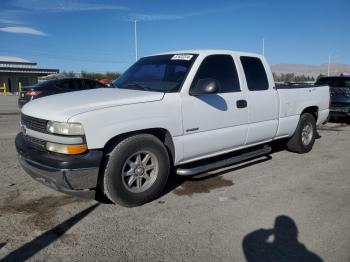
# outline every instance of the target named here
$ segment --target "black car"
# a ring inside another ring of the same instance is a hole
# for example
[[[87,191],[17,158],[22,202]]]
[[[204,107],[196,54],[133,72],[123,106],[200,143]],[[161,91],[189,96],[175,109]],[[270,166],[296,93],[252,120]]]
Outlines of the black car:
[[[83,90],[98,88],[106,87],[106,86],[94,80],[78,78],[65,78],[63,79],[58,79],[41,82],[35,85],[31,86],[24,87],[20,95],[18,102],[19,107],[22,108],[24,104],[34,99],[35,99],[51,95],[69,92]]]
[[[318,80],[315,84],[325,84],[330,86],[331,100],[330,111],[330,115],[335,117],[342,116],[350,117],[350,76],[335,76],[333,77],[323,77]]]

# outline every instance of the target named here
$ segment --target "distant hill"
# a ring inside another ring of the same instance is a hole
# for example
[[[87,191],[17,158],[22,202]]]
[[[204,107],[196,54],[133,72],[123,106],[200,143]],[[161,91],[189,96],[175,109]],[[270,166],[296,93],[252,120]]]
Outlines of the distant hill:
[[[315,65],[295,64],[277,64],[271,66],[273,72],[274,72],[279,75],[280,74],[293,73],[296,75],[304,75],[316,77],[320,74],[322,74],[327,75],[328,65],[328,64]],[[348,64],[331,64],[330,67],[330,75],[338,75],[342,73],[345,73],[350,74],[350,65]]]

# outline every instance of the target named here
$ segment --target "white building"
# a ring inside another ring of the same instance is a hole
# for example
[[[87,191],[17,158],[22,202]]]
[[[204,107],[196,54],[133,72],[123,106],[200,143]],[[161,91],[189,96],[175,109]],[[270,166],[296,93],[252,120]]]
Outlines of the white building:
[[[51,74],[55,74],[59,73],[59,69],[46,69],[38,68],[37,64],[21,58],[15,57],[4,56],[0,56],[0,86],[3,87],[4,82],[6,85],[7,92],[13,93],[18,92],[19,88],[19,82],[23,86],[27,86],[35,84],[38,82],[38,76],[46,76]]]

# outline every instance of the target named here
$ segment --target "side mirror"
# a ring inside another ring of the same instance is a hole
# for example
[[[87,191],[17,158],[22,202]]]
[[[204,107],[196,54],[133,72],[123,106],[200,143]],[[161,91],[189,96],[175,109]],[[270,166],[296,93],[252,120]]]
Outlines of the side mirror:
[[[207,79],[202,79],[198,80],[198,81],[193,89],[190,90],[190,95],[195,96],[203,95],[208,94],[214,94],[219,92],[220,88],[220,83],[215,79],[209,78],[205,78]]]

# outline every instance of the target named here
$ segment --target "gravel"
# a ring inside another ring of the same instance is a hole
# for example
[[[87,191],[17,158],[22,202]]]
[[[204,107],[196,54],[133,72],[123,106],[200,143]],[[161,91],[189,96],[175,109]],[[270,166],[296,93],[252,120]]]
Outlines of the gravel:
[[[68,196],[51,190],[31,179],[19,166],[14,146],[14,137],[18,129],[19,115],[1,114],[0,120],[0,260],[8,261],[29,259],[35,261],[65,260],[78,261],[139,261],[246,261],[246,256],[252,261],[267,259],[278,261],[321,261],[350,261],[350,126],[335,123],[324,126],[319,130],[320,137],[316,142],[312,152],[302,155],[294,154],[284,150],[275,151],[270,158],[266,157],[192,178],[172,178],[162,197],[141,207],[129,208]]]

